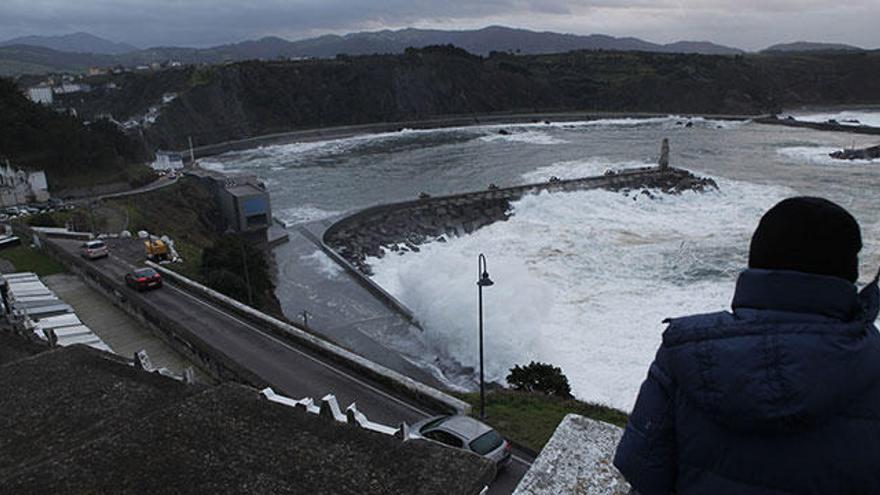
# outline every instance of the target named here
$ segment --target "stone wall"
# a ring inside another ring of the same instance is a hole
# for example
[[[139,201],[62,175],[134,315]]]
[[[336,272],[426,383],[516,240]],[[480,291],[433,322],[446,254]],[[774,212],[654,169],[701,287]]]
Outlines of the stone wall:
[[[417,200],[371,207],[338,221],[326,230],[322,241],[362,272],[369,275],[371,271],[365,258],[382,256],[386,249],[393,251],[418,251],[421,244],[451,236],[460,236],[509,217],[511,203],[528,194],[537,194],[541,192],[565,192],[600,188],[615,191],[635,192],[654,198],[654,190],[673,195],[689,190],[701,191],[718,187],[712,179],[698,177],[683,169],[650,167],[619,172],[608,172],[602,176],[565,180],[553,179],[549,182],[504,188],[494,188],[487,190],[440,197],[424,197]]]
[[[549,441],[516,488],[514,495],[548,495],[567,494],[590,495],[626,495],[630,493],[630,486],[613,464],[614,453],[623,433],[621,428],[574,414],[568,414],[562,421]]]

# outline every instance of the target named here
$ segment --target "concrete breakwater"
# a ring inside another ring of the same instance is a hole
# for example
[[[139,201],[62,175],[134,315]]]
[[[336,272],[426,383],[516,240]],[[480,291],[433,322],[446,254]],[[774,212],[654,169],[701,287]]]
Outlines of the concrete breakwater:
[[[493,223],[509,219],[511,203],[528,194],[537,194],[543,192],[562,192],[595,189],[630,192],[653,197],[652,190],[670,194],[678,194],[685,191],[701,191],[718,188],[714,180],[697,176],[688,171],[662,166],[642,168],[615,172],[610,171],[602,176],[565,180],[553,178],[548,182],[503,188],[491,187],[487,190],[439,197],[422,197],[416,200],[370,207],[338,221],[329,227],[323,234],[323,242],[364,274],[371,275],[371,270],[366,261],[366,257],[382,257],[386,249],[393,251],[418,251],[420,244],[436,240],[443,242],[444,236],[461,236]]]
[[[861,125],[846,125],[835,121],[821,122],[813,122],[797,120],[792,117],[781,119],[775,116],[757,118],[753,120],[756,123],[801,128],[806,128],[818,130],[870,135],[880,135],[880,128]]]
[[[843,160],[874,160],[880,158],[880,145],[871,147],[859,149],[846,149],[834,152],[829,155],[832,158]]]

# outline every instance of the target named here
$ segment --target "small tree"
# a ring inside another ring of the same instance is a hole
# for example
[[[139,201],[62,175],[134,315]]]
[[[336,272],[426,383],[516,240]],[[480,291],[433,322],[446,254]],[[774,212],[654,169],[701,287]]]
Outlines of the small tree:
[[[236,235],[224,235],[211,246],[203,249],[201,271],[208,286],[238,300],[245,304],[250,304],[257,308],[267,308],[274,293],[274,287],[265,253]]]
[[[508,383],[514,390],[540,393],[565,398],[572,398],[571,389],[567,378],[559,367],[555,367],[549,364],[532,361],[528,366],[515,365],[506,379]]]

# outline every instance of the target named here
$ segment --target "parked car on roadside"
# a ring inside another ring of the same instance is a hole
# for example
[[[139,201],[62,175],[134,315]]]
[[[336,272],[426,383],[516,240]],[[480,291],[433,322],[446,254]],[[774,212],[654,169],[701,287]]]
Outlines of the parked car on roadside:
[[[125,275],[125,280],[127,285],[135,290],[142,291],[150,289],[157,289],[163,286],[162,275],[152,268],[147,267],[133,270]]]
[[[92,241],[88,241],[82,244],[81,249],[82,249],[81,254],[84,258],[93,260],[109,256],[109,248],[102,240],[93,240]]]
[[[488,425],[468,416],[458,415],[438,416],[426,419],[416,423],[412,427],[410,435],[414,438],[422,438],[439,442],[446,445],[471,451],[495,463],[498,469],[504,467],[511,460],[511,448],[509,443],[496,431]]]

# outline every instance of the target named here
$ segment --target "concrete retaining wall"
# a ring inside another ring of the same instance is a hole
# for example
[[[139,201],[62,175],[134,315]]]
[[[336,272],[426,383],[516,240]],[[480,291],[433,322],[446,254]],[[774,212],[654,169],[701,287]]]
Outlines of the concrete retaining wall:
[[[277,319],[239,302],[162,266],[150,262],[146,263],[162,273],[167,280],[205,299],[210,300],[274,332],[283,338],[304,346],[322,355],[380,383],[435,410],[466,414],[470,409],[470,405],[462,401],[392,370],[372,362],[361,356],[326,341],[295,326]]]

